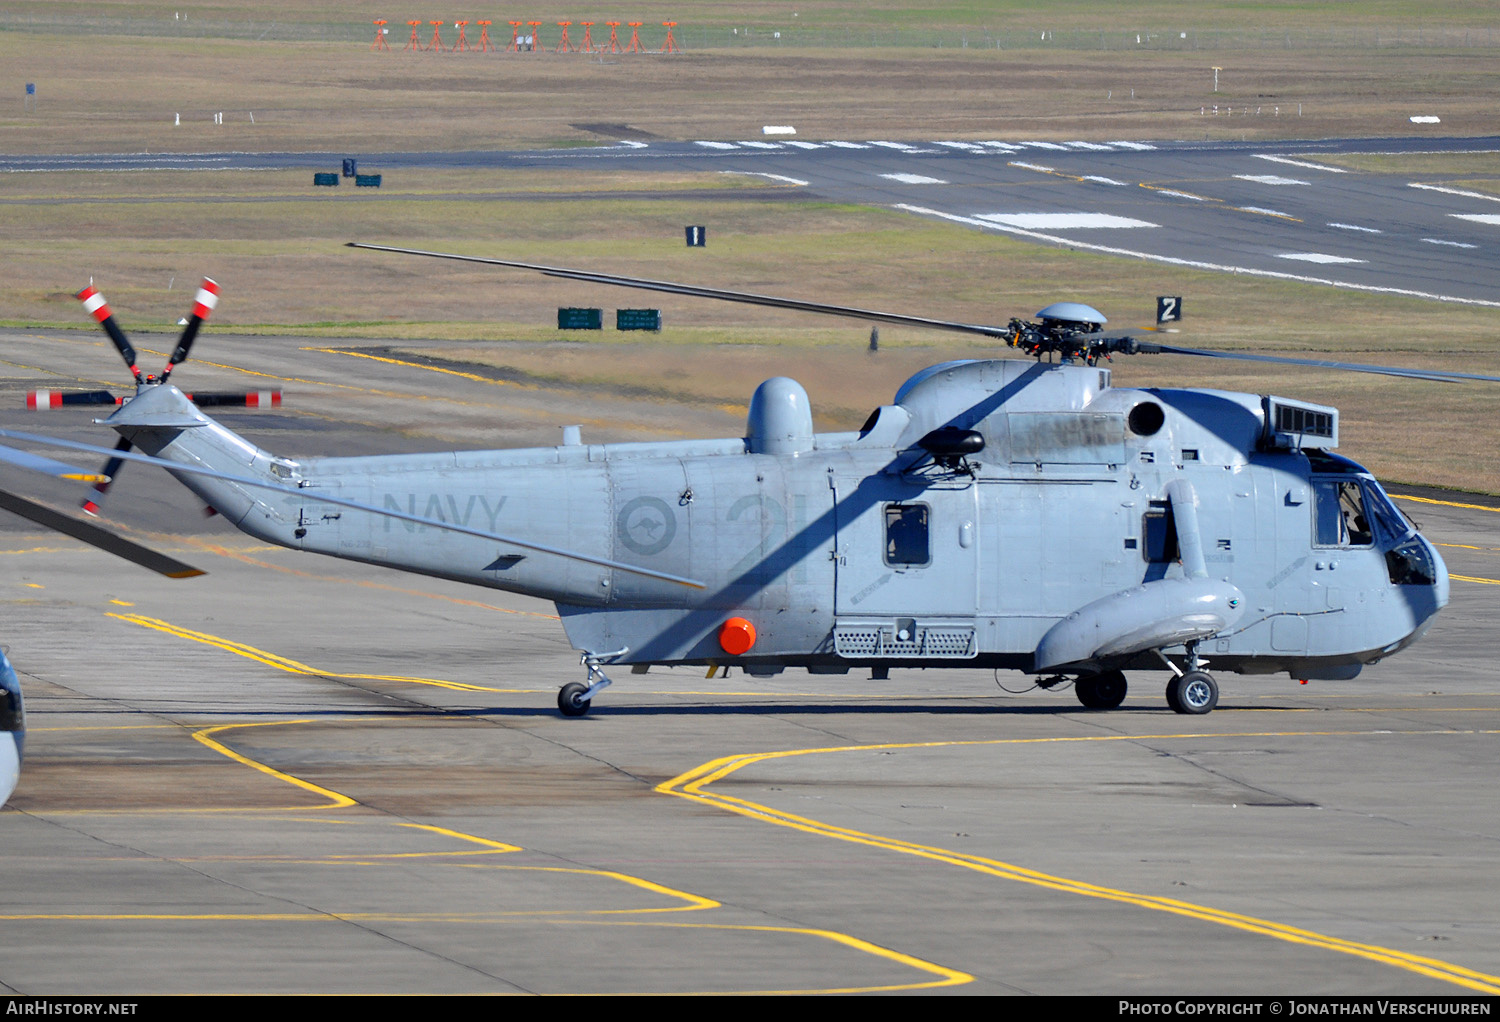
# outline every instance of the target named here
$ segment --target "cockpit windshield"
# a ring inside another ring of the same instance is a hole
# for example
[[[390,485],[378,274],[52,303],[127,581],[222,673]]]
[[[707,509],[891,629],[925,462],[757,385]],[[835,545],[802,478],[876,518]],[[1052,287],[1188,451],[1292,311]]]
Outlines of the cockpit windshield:
[[[1315,496],[1315,542],[1317,546],[1336,547],[1365,547],[1373,545],[1377,539],[1383,548],[1394,546],[1410,532],[1411,528],[1404,517],[1373,479],[1344,479],[1316,479],[1313,484]]]
[[[1372,479],[1367,479],[1363,481],[1366,496],[1366,503],[1368,516],[1374,524],[1383,545],[1393,545],[1412,531],[1412,526],[1379,485]]]

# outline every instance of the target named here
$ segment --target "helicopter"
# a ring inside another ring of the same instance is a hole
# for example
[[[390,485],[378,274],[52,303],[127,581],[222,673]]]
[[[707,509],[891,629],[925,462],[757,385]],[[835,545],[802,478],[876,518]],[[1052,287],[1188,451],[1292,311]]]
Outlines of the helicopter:
[[[4,651],[0,649],[0,807],[5,804],[18,783],[24,750],[25,722],[22,695],[16,674]]]
[[[137,377],[136,394],[103,421],[122,437],[115,450],[6,429],[1,436],[162,466],[242,532],[283,546],[552,600],[585,676],[560,688],[556,705],[569,718],[586,714],[614,668],[689,665],[770,678],[788,669],[886,679],[892,668],[990,668],[1030,674],[1044,690],[1070,683],[1084,708],[1115,709],[1127,697],[1127,672],[1166,672],[1165,703],[1178,714],[1208,714],[1219,700],[1215,671],[1343,680],[1416,642],[1449,599],[1448,574],[1439,555],[1367,470],[1338,454],[1338,409],[1288,398],[1199,389],[1113,388],[1108,365],[1117,355],[1172,354],[1298,364],[1426,379],[1500,381],[1500,377],[1208,351],[1103,335],[1104,317],[1086,304],[1064,301],[1003,325],[971,324],[498,259],[353,243],[351,247],[517,268],[571,279],[981,334],[1032,357],[950,361],[918,371],[856,431],[815,434],[806,389],[786,376],[767,379],[753,394],[743,437],[585,445],[574,430],[557,447],[357,457],[293,458],[263,450],[208,416],[165,378],[188,353],[182,342],[162,378],[142,377],[108,310],[91,309]],[[61,476],[80,469],[3,446],[0,459]],[[143,564],[153,555],[101,530],[90,541]]]

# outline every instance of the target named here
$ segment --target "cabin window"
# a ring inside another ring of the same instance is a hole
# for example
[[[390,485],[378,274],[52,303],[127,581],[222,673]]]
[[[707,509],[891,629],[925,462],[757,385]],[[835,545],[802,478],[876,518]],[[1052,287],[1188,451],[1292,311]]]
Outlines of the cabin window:
[[[929,507],[924,504],[890,504],[885,506],[885,563],[892,566],[922,566],[930,563],[929,523]]]
[[[1316,480],[1313,484],[1315,503],[1315,546],[1346,547],[1371,546],[1373,538],[1365,507],[1363,491],[1356,481]]]
[[[1152,563],[1164,563],[1179,560],[1179,555],[1175,525],[1170,503],[1164,500],[1152,500],[1142,520],[1142,548],[1144,559]]]

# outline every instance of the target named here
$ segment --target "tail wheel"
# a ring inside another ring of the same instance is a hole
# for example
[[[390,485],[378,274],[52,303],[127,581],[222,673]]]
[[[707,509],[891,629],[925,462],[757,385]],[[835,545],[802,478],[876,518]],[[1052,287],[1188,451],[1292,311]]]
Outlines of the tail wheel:
[[[588,713],[591,707],[591,701],[584,697],[589,688],[582,683],[574,682],[563,686],[558,693],[557,704],[560,712],[566,717],[580,717]]]
[[[1166,699],[1169,706],[1174,712],[1191,715],[1202,715],[1211,712],[1217,704],[1219,693],[1218,685],[1208,673],[1200,671],[1192,671],[1171,680],[1166,688]]]
[[[1083,706],[1092,709],[1113,709],[1121,705],[1127,693],[1127,682],[1124,673],[1119,671],[1111,671],[1081,676],[1074,685],[1076,695]]]

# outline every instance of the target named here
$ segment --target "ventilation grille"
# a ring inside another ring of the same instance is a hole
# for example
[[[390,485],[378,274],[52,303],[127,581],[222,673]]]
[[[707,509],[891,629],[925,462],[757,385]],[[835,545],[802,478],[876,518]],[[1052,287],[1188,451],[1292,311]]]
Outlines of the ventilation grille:
[[[850,624],[836,626],[834,630],[835,650],[839,656],[852,658],[891,657],[916,658],[967,658],[975,655],[974,629],[970,626],[934,626],[903,629],[909,637],[900,640],[895,624]]]

